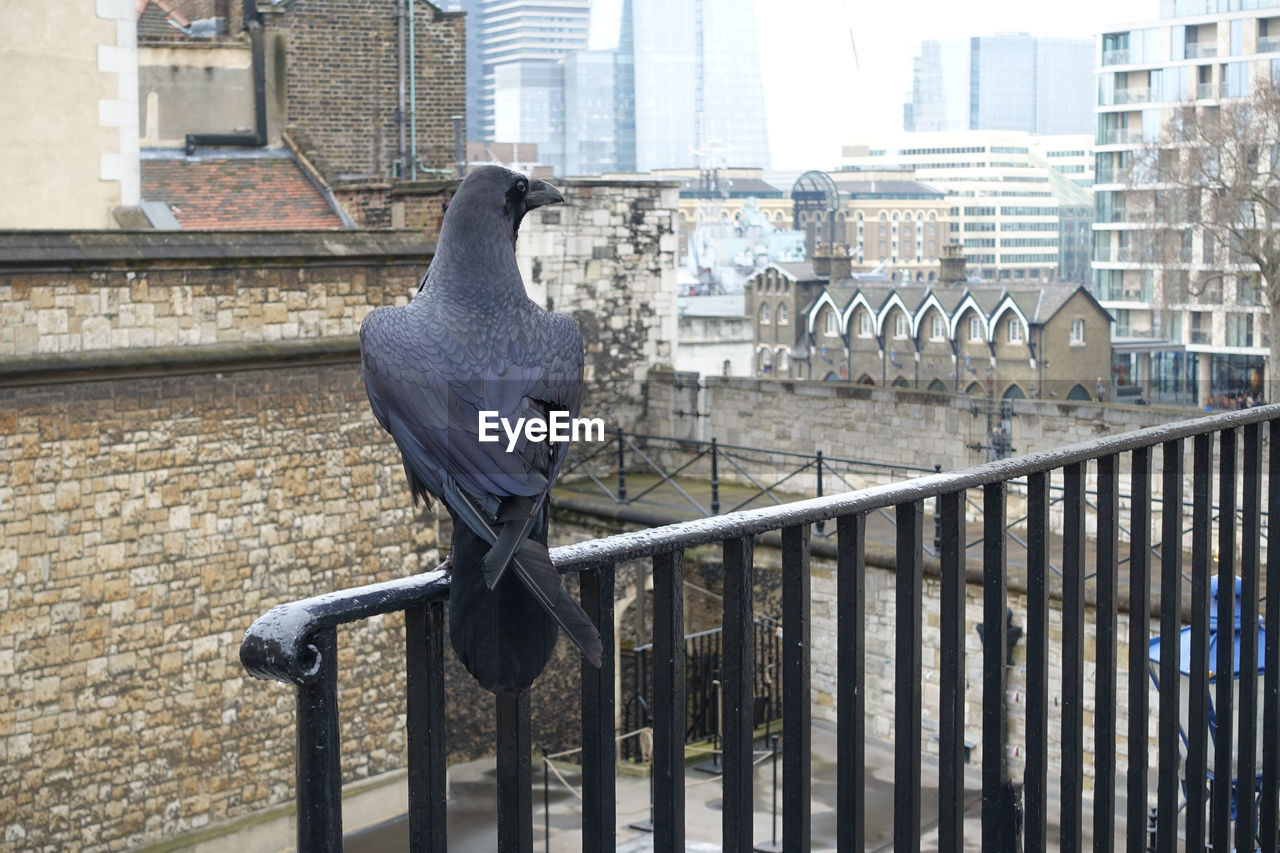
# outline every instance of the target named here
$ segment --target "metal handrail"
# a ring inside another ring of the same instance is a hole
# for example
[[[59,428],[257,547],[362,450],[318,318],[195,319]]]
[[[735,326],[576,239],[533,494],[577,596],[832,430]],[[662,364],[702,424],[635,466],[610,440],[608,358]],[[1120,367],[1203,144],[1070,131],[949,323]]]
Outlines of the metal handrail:
[[[1083,441],[1057,448],[990,462],[950,472],[934,473],[899,483],[875,486],[854,492],[802,500],[778,506],[738,511],[735,515],[690,520],[648,530],[635,531],[552,549],[552,559],[563,574],[668,553],[720,541],[754,536],[774,530],[852,515],[1025,477],[1097,458],[1217,431],[1268,421],[1280,416],[1280,403],[1149,427],[1124,434]]]
[[[897,517],[893,604],[895,728],[894,821],[895,848],[917,849],[920,833],[924,501],[937,498],[940,518],[939,729],[939,847],[958,850],[962,831],[966,596],[964,491],[981,488],[983,512],[982,784],[984,849],[1008,849],[1015,804],[1007,766],[1007,573],[1005,524],[1008,482],[1027,478],[1026,769],[1024,790],[1028,847],[1043,846],[1046,835],[1049,683],[1048,632],[1048,523],[1050,472],[1064,469],[1060,676],[1053,689],[1061,721],[1063,847],[1080,847],[1084,762],[1085,463],[1097,462],[1096,645],[1094,832],[1111,833],[1126,821],[1132,832],[1145,832],[1148,776],[1147,620],[1129,619],[1128,813],[1116,815],[1119,486],[1119,455],[1132,451],[1132,549],[1130,613],[1149,612],[1151,495],[1137,486],[1153,477],[1151,447],[1163,445],[1163,493],[1177,503],[1159,524],[1167,543],[1183,534],[1184,439],[1193,438],[1191,585],[1192,661],[1207,640],[1213,436],[1223,433],[1222,482],[1235,485],[1236,428],[1243,427],[1240,564],[1219,563],[1218,574],[1242,570],[1242,609],[1259,609],[1262,469],[1269,473],[1268,501],[1280,503],[1280,406],[1273,405],[1187,420],[863,490],[678,523],[555,548],[550,553],[560,573],[578,572],[582,603],[607,649],[614,646],[614,567],[628,559],[653,558],[654,848],[683,848],[684,757],[683,552],[701,545],[723,545],[723,634],[739,640],[723,643],[723,844],[726,849],[751,849],[752,572],[754,536],[782,530],[782,713],[784,742],[783,841],[786,849],[808,849],[810,810],[810,524],[837,520],[837,785],[845,811],[838,824],[840,849],[853,849],[863,828],[866,515],[892,507]],[[249,627],[240,656],[250,674],[298,685],[298,850],[341,850],[341,779],[337,702],[337,625],[405,610],[410,849],[445,850],[443,602],[448,593],[447,562],[434,572],[278,605]],[[587,850],[614,847],[614,658],[607,654],[601,669],[582,669],[583,840]],[[532,852],[529,691],[497,696],[498,849]],[[1160,660],[1156,848],[1171,851],[1177,846],[1180,752],[1177,654]],[[1280,765],[1274,750],[1265,755],[1259,813],[1241,797],[1244,832],[1259,822],[1264,847],[1275,846]],[[1159,566],[1162,593],[1159,636],[1173,638],[1181,630],[1182,549],[1167,548]],[[1280,653],[1268,634],[1263,742],[1280,739]],[[1208,721],[1193,707],[1186,767],[1201,767]],[[1241,697],[1258,697],[1259,674],[1247,669],[1241,676]],[[1267,556],[1266,586],[1280,589],[1280,561]],[[1191,671],[1188,696],[1206,692],[1208,673]],[[1267,622],[1280,622],[1280,596],[1267,597]],[[1270,458],[1262,461],[1262,423],[1270,423]],[[1218,833],[1228,818],[1220,811],[1210,821]],[[1203,810],[1194,833],[1203,840]]]

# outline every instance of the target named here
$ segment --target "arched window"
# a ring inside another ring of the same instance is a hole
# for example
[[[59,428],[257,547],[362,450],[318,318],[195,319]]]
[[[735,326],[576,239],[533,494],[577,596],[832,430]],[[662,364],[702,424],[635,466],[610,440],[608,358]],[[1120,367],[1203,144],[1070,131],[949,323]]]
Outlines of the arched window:
[[[761,324],[770,322],[770,308],[768,303],[761,303],[759,310],[759,320]]]
[[[782,325],[786,323],[788,318],[787,303],[779,303],[776,312],[776,323]]]
[[[779,348],[777,352],[777,362],[779,374],[788,371],[789,371],[789,351],[785,348]]]
[[[763,347],[758,351],[757,368],[757,374],[769,374],[772,369],[772,356],[771,351],[767,348]]]

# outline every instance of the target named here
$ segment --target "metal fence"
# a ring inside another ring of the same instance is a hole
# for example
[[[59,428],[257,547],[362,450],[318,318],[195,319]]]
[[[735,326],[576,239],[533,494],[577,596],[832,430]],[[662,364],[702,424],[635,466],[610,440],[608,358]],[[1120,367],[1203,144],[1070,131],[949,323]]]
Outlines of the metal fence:
[[[724,632],[720,627],[685,636],[686,713],[685,743],[689,744],[710,740],[712,751],[718,750],[721,733],[721,683]],[[780,685],[780,621],[769,617],[756,617],[754,629],[753,723],[757,727],[774,723],[781,718]],[[629,731],[651,727],[653,723],[653,644],[645,644],[622,652],[620,657],[624,728]],[[637,761],[643,759],[643,750],[637,741],[628,739],[623,750],[623,759]],[[720,756],[716,751],[712,760],[718,765]]]
[[[1048,810],[1057,808],[1061,850],[1082,849],[1085,752],[1091,750],[1093,846],[1108,851],[1120,826],[1127,851],[1146,847],[1149,774],[1156,774],[1157,850],[1201,849],[1208,836],[1221,851],[1233,827],[1244,849],[1276,850],[1280,750],[1267,749],[1257,767],[1252,742],[1276,744],[1280,725],[1280,630],[1267,631],[1263,659],[1255,662],[1260,586],[1280,591],[1280,554],[1260,560],[1263,482],[1269,506],[1280,500],[1280,406],[1270,406],[1191,420],[845,494],[685,522],[557,548],[551,554],[561,572],[578,572],[583,605],[599,627],[606,649],[614,644],[614,567],[627,560],[650,559],[653,573],[653,817],[655,850],[684,850],[686,688],[683,625],[684,551],[717,542],[723,550],[723,850],[752,849],[752,728],[755,643],[751,605],[754,537],[782,531],[783,846],[799,852],[810,847],[810,529],[815,522],[834,520],[837,531],[837,786],[838,850],[863,850],[864,716],[865,523],[869,513],[890,507],[896,518],[893,849],[919,851],[921,835],[922,598],[925,501],[935,501],[940,527],[941,610],[938,666],[940,737],[938,838],[940,850],[962,850],[965,644],[965,500],[968,490],[980,491],[985,526],[981,550],[983,608],[981,842],[985,850],[1007,849],[1009,778],[1004,748],[1007,635],[1006,499],[1011,482],[1025,480],[1027,495],[1026,771],[1021,781],[1025,849],[1046,850]],[[415,852],[446,850],[442,604],[448,593],[448,573],[436,572],[279,605],[249,628],[240,652],[250,673],[298,686],[298,846],[302,851],[341,850],[336,625],[405,610],[410,841]],[[602,669],[582,668],[583,849],[597,851],[615,848],[615,707],[613,657],[606,654]],[[1239,720],[1214,751],[1215,768],[1206,767],[1209,702],[1209,583],[1214,570],[1211,520],[1214,442],[1220,444],[1217,484],[1234,520],[1237,483],[1243,484],[1239,522],[1218,526],[1219,578],[1242,577],[1242,657],[1237,691],[1217,691],[1215,732],[1223,739],[1223,719]],[[497,850],[532,851],[531,739],[528,693],[499,697]],[[1062,560],[1060,722],[1061,798],[1049,801],[1049,502],[1053,478],[1061,478],[1065,537]],[[1130,618],[1127,638],[1118,633],[1119,493],[1125,465],[1131,485],[1128,610],[1148,613],[1155,581],[1160,588],[1159,732],[1153,762],[1148,755],[1148,619]],[[1167,544],[1182,541],[1184,458],[1191,443],[1190,660],[1188,686],[1179,684],[1184,550]],[[1096,594],[1092,744],[1085,744],[1085,578],[1091,560]],[[1128,732],[1117,732],[1118,652],[1128,641]],[[1161,514],[1162,558],[1151,559],[1151,490],[1158,478],[1168,510]],[[1096,554],[1086,554],[1086,474],[1097,473]],[[1280,594],[1265,600],[1267,625],[1280,626]],[[1117,785],[1127,790],[1126,814],[1116,814]],[[1237,786],[1206,787],[1210,772],[1219,780],[1244,780]],[[1124,743],[1127,772],[1119,778],[1116,754]],[[1264,427],[1272,450],[1263,460]]]

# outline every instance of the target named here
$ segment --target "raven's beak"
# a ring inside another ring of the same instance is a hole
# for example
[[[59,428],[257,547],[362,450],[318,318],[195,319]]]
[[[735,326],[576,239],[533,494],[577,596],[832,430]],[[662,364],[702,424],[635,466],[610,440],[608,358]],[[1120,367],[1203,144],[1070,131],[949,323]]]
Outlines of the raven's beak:
[[[539,180],[532,180],[528,192],[525,197],[525,210],[531,210],[548,204],[563,203],[563,197],[557,189],[545,181]]]

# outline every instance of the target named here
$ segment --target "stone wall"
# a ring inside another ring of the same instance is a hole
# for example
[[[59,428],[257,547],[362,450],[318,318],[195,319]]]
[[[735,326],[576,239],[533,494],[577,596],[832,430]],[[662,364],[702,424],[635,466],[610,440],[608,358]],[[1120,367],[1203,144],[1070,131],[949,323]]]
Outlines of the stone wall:
[[[0,799],[0,849],[55,851],[132,849],[214,827],[293,802],[294,693],[291,687],[249,679],[238,663],[239,640],[252,621],[279,602],[427,570],[438,564],[450,532],[433,514],[412,508],[397,450],[369,413],[353,334],[370,308],[407,300],[430,257],[431,246],[416,235],[342,233],[261,235],[115,234],[25,234],[0,237],[0,617],[0,760],[15,781]],[[339,632],[343,779],[351,781],[403,767],[403,621],[388,616]],[[446,654],[450,760],[472,759],[494,748],[492,702]],[[578,744],[576,720],[562,697],[577,695],[578,660],[563,642],[532,698],[538,741],[562,750]]]
[[[608,427],[635,422],[639,385],[652,365],[674,366],[677,335],[676,288],[676,236],[674,227],[678,182],[657,180],[615,181],[570,178],[561,188],[566,204],[536,211],[524,220],[517,248],[518,260],[532,298],[545,305],[577,317],[587,345],[586,367],[589,391],[583,415],[604,417]]]
[[[897,694],[895,572],[868,566],[865,579],[865,699],[867,735],[886,741],[895,740],[895,698]],[[812,572],[811,675],[814,717],[835,724],[837,691],[836,666],[837,613],[836,580],[833,561],[814,559]],[[939,691],[941,584],[937,576],[926,576],[923,587],[922,670],[923,693],[921,742],[924,753],[938,756],[941,700]],[[980,583],[966,586],[965,649],[965,739],[976,745],[971,762],[981,764],[982,727],[983,649],[975,627],[983,621],[983,591]],[[1026,637],[1013,647],[1013,665],[1007,668],[1008,760],[1012,777],[1020,783],[1025,766],[1026,726]],[[1060,601],[1051,600],[1048,634],[1048,757],[1051,777],[1061,768],[1062,616]],[[1085,607],[1084,764],[1086,777],[1092,778],[1094,753],[1096,612],[1093,607]],[[1129,614],[1122,611],[1118,618],[1118,659],[1116,731],[1121,734],[1117,748],[1117,770],[1123,786],[1129,703],[1127,673]],[[1007,600],[1016,626],[1027,629],[1026,595],[1012,586]],[[1156,754],[1159,694],[1147,678],[1152,756]],[[1150,621],[1150,637],[1159,636],[1159,621]]]
[[[132,234],[97,232],[35,232],[0,238],[0,359],[100,351],[141,350],[163,347],[349,338],[356,335],[365,314],[375,306],[408,302],[429,262],[435,245],[415,231],[325,232],[177,232]]]

